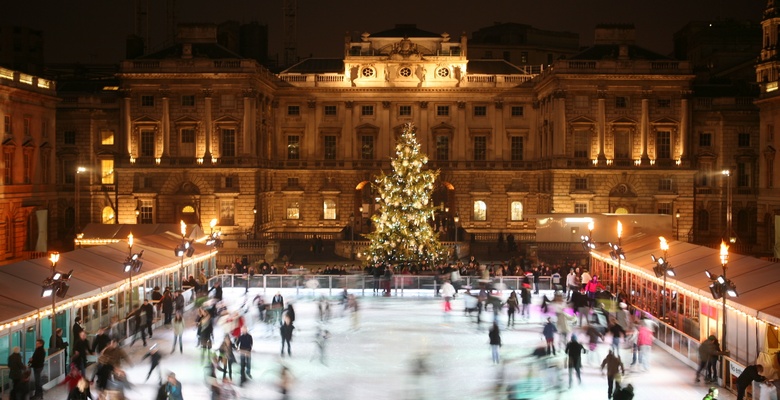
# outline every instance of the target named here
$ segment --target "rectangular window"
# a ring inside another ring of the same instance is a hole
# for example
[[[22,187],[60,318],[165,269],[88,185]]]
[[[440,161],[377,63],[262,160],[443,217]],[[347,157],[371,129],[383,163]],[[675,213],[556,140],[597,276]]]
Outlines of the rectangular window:
[[[476,117],[486,116],[487,114],[487,107],[485,106],[474,106],[473,111],[473,115]]]
[[[741,147],[750,147],[751,138],[750,137],[750,133],[739,133],[738,136],[738,146]]]
[[[522,106],[512,106],[511,109],[511,116],[514,117],[522,117],[524,114],[524,107]]]
[[[445,135],[437,135],[436,138],[436,159],[440,161],[445,161],[449,160],[449,136]]]
[[[193,95],[183,95],[181,98],[181,103],[182,107],[193,107],[196,105],[195,102],[195,96]]]
[[[660,192],[671,192],[672,190],[672,179],[663,178],[665,179],[659,179],[658,190]]]
[[[513,201],[510,206],[510,219],[513,221],[521,221],[523,218],[523,207],[522,202],[518,201]]]
[[[101,136],[101,144],[104,145],[114,145],[114,132],[110,130],[101,130],[100,134]]]
[[[300,219],[300,212],[299,203],[296,201],[292,201],[288,203],[286,211],[286,215],[287,219],[296,220]]]
[[[475,136],[473,140],[474,142],[474,146],[473,157],[475,161],[485,161],[487,154],[487,136]]]
[[[235,147],[236,145],[236,133],[234,129],[222,129],[221,132],[220,153],[221,157],[235,157],[236,151]]]
[[[656,159],[671,159],[671,133],[668,131],[658,131],[656,138]]]
[[[589,108],[589,96],[585,95],[576,95],[574,99],[574,107],[578,109],[585,109]]]
[[[586,203],[575,203],[574,206],[574,213],[577,214],[587,214],[588,212],[588,204]]]
[[[586,130],[578,130],[574,132],[574,158],[588,158],[590,153],[590,131]]]
[[[300,106],[296,105],[291,105],[287,107],[287,115],[290,116],[299,116],[300,114]]]
[[[658,98],[656,103],[658,108],[671,108],[671,100],[667,98],[660,98],[659,100]]]
[[[374,136],[370,135],[361,135],[361,159],[366,160],[374,160]]]
[[[32,180],[32,156],[31,152],[24,152],[23,157],[23,176],[24,184],[30,184]]]
[[[110,159],[104,159],[100,160],[101,166],[101,183],[105,185],[111,185],[115,183],[114,175],[115,177],[114,170],[114,160]]]
[[[767,127],[767,140],[769,143],[770,144],[774,144],[774,125],[772,124],[768,124]]]
[[[578,191],[587,190],[588,188],[588,182],[587,178],[575,178],[574,181],[574,189]]]
[[[335,160],[337,156],[337,145],[336,136],[332,135],[328,135],[323,137],[324,159],[329,160]]]
[[[751,170],[751,165],[748,163],[741,162],[737,164],[737,169],[736,173],[737,177],[737,187],[747,188],[748,187],[752,187]]]
[[[141,200],[139,219],[141,224],[153,224],[154,206],[154,200]]]
[[[672,214],[672,207],[671,203],[665,202],[663,203],[657,203],[657,214],[670,215]]]
[[[155,133],[152,131],[141,131],[140,156],[143,157],[156,157],[155,146]]]
[[[64,160],[62,164],[63,169],[62,174],[63,178],[63,182],[66,184],[71,185],[75,184],[76,166],[75,160],[69,160]]]
[[[439,116],[449,116],[450,107],[445,105],[438,105],[436,109],[436,115]]]
[[[234,188],[234,177],[232,176],[228,176],[224,177],[224,188]]]
[[[30,134],[30,122],[31,124],[30,118],[27,118],[27,117],[23,119],[23,132],[25,136],[29,136]]]
[[[528,63],[528,52],[521,52],[520,55],[520,62],[521,64],[525,64]]]
[[[615,107],[618,108],[627,108],[628,106],[628,100],[626,97],[622,96],[617,96],[615,99]]]
[[[63,140],[65,145],[75,145],[76,143],[76,132],[74,131],[65,131],[63,135]]]
[[[712,145],[712,134],[707,132],[701,132],[699,135],[699,146],[702,147],[711,147]]]
[[[511,136],[511,161],[523,161],[523,152],[524,148],[523,137],[519,136]]]
[[[614,153],[615,159],[626,160],[631,158],[631,150],[630,135],[629,131],[623,130],[619,130],[615,132]]]
[[[288,177],[287,180],[287,187],[290,188],[299,188],[299,179],[296,177]]]
[[[142,95],[141,98],[141,106],[144,107],[153,107],[154,105],[154,101],[155,99],[153,95]]]
[[[6,185],[11,185],[13,182],[12,178],[13,176],[13,152],[9,151],[3,153],[4,178],[3,183]]]
[[[337,106],[333,105],[325,105],[324,108],[324,115],[327,116],[336,116],[337,114]]]
[[[337,215],[336,205],[335,201],[331,200],[325,200],[323,203],[323,219],[328,220],[335,220]]]
[[[287,160],[296,160],[300,159],[300,136],[294,135],[289,135],[287,138]]]
[[[400,105],[398,111],[399,109],[399,116],[411,116],[412,114],[412,107],[409,105]]]
[[[4,118],[4,133],[7,134],[12,134],[12,120],[10,115],[5,115]]]
[[[473,216],[475,221],[486,221],[486,204],[484,201],[479,200],[475,201],[474,200]]]
[[[195,129],[190,128],[186,128],[181,130],[181,143],[186,144],[194,144],[195,142]]]
[[[236,107],[235,95],[231,94],[224,94],[220,96],[220,107],[224,109],[232,109]]]
[[[374,106],[372,105],[364,105],[362,106],[361,107],[361,116],[373,116],[374,114]]]
[[[42,122],[42,130],[41,130],[43,139],[44,138],[48,138],[48,120],[44,119]]]
[[[220,202],[220,225],[230,226],[234,225],[235,205],[235,200],[231,199],[221,199]]]

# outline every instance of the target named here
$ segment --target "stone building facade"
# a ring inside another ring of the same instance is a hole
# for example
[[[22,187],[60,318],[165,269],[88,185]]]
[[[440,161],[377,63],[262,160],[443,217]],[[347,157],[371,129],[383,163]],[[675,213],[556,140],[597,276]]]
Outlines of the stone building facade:
[[[54,82],[41,78],[5,68],[0,68],[0,126],[2,138],[0,168],[0,263],[45,256],[50,238],[55,236],[61,216],[56,213],[58,196],[55,175],[55,117],[57,101]]]

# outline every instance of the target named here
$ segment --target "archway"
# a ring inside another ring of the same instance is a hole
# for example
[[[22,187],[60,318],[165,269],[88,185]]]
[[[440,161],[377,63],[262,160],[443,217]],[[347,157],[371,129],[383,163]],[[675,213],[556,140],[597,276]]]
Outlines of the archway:
[[[180,210],[179,215],[179,220],[185,221],[184,222],[189,225],[194,224],[199,224],[199,219],[197,214],[196,209],[193,205],[187,205],[183,206]]]

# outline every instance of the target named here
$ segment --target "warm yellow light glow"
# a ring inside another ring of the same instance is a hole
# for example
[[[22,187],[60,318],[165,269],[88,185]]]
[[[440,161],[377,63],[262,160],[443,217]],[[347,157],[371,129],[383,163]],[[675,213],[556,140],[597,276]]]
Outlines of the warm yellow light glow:
[[[131,249],[132,248],[134,240],[133,234],[131,232],[128,236],[128,245]]]
[[[660,249],[664,251],[667,251],[669,248],[667,241],[663,236],[661,236],[659,237],[660,243]]]
[[[215,218],[210,221],[210,226],[212,230],[215,226],[216,226],[218,221],[217,220],[216,218]]]
[[[725,266],[728,262],[728,249],[729,247],[723,240],[720,247],[720,254],[721,264]]]
[[[617,234],[618,238],[621,238],[622,236],[623,229],[622,224],[619,220],[617,223]]]
[[[588,230],[591,231],[594,229],[594,222],[592,221],[588,223]]]
[[[50,254],[50,261],[55,264],[57,263],[60,257],[60,255],[58,252],[54,252]]]
[[[182,236],[185,236],[186,234],[186,225],[184,221],[182,219],[180,222],[180,229]]]

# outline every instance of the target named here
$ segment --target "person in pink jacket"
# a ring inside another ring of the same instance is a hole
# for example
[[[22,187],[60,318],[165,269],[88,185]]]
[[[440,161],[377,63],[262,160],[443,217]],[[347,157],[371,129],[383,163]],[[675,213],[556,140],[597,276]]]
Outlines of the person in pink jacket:
[[[637,344],[639,348],[639,361],[644,371],[649,371],[650,354],[653,342],[653,331],[650,327],[645,324],[641,324],[638,329]]]

